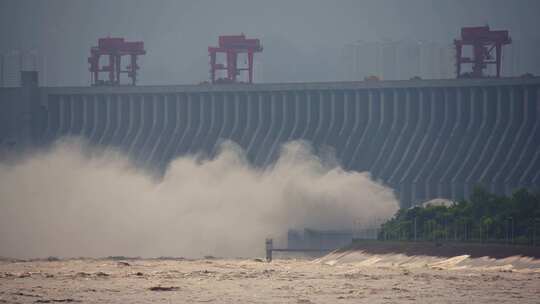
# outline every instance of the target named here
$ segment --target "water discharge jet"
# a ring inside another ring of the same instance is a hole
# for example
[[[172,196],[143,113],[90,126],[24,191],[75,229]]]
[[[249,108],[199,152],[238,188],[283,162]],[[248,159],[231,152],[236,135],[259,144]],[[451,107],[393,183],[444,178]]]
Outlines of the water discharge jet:
[[[279,159],[271,166],[261,169],[252,167],[246,160],[244,151],[231,141],[222,144],[216,158],[199,160],[196,155],[177,158],[170,165],[162,178],[157,180],[143,170],[133,166],[128,158],[119,152],[101,152],[88,147],[76,139],[63,139],[47,152],[39,153],[16,164],[0,164],[0,256],[23,257],[64,256],[103,256],[118,255],[141,256],[175,256],[200,257],[205,255],[228,256],[262,256],[261,240],[268,236],[283,236],[289,228],[349,229],[355,220],[367,220],[374,217],[389,218],[397,210],[398,204],[391,190],[372,181],[367,173],[344,171],[333,162],[322,160],[311,152],[309,145],[304,142],[292,142],[282,146]]]

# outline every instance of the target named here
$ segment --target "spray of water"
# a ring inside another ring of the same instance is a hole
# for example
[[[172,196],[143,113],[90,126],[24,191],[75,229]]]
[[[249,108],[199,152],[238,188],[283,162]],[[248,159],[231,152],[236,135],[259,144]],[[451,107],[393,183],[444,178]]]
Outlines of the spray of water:
[[[66,257],[122,255],[137,256],[177,256],[196,257],[204,255],[231,256],[251,256],[261,254],[265,236],[283,236],[289,228],[350,229],[353,222],[390,217],[399,206],[391,190],[372,181],[367,173],[349,172],[343,170],[333,162],[323,161],[311,152],[309,145],[301,142],[291,142],[282,147],[280,157],[273,166],[260,170],[249,165],[241,148],[230,142],[223,143],[216,157],[202,161],[194,157],[180,157],[173,161],[162,178],[157,179],[131,164],[128,158],[118,152],[89,153],[89,148],[76,139],[61,140],[50,150],[34,155],[14,164],[0,163],[0,256],[21,257],[62,256]]]

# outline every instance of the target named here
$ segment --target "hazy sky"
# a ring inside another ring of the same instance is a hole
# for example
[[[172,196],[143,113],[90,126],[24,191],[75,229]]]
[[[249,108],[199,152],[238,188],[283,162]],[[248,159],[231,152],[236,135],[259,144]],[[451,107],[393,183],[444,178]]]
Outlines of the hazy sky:
[[[141,83],[151,84],[196,83],[208,78],[207,46],[217,43],[218,35],[242,33],[261,39],[265,49],[263,53],[256,57],[257,65],[256,78],[266,82],[295,81],[320,81],[336,79],[339,53],[344,44],[357,40],[404,39],[449,42],[458,35],[460,27],[489,24],[492,28],[508,29],[514,39],[538,38],[540,1],[534,0],[406,0],[345,0],[341,1],[303,0],[238,0],[218,1],[190,0],[115,0],[41,0],[0,0],[0,51],[4,53],[15,50],[36,50],[46,61],[47,85],[87,85],[89,77],[87,59],[90,46],[95,45],[98,38],[109,35],[125,37],[130,40],[143,40],[148,53],[141,60]]]

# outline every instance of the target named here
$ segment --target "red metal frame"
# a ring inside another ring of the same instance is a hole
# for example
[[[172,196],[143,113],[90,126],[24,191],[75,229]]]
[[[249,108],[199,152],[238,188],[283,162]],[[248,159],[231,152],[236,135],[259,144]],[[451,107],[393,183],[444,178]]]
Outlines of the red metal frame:
[[[489,26],[482,27],[466,27],[461,29],[461,39],[454,40],[454,44],[456,51],[456,73],[458,78],[470,77],[477,78],[486,77],[483,72],[488,64],[496,64],[496,77],[500,77],[501,66],[502,46],[510,44],[511,39],[507,30],[498,30],[494,31],[490,30]],[[463,57],[463,46],[472,46],[473,58]],[[472,72],[468,73],[462,73],[462,64],[472,64]],[[495,49],[495,59],[492,53]]]
[[[120,73],[126,73],[127,77],[131,79],[131,85],[135,85],[137,78],[137,71],[140,68],[137,64],[137,56],[146,54],[144,47],[144,43],[140,41],[134,42],[128,42],[123,39],[125,38],[99,38],[97,47],[92,47],[88,58],[88,62],[90,65],[89,70],[92,76],[92,85],[120,85]],[[129,63],[124,69],[122,69],[121,60],[122,56],[130,56]],[[108,65],[100,66],[100,56],[104,56],[108,57]],[[99,76],[102,71],[108,73],[108,80],[100,80]]]
[[[208,50],[210,58],[210,78],[212,83],[233,83],[237,82],[237,77],[241,76],[241,72],[246,71],[248,72],[246,83],[253,83],[253,57],[255,52],[262,52],[263,49],[259,39],[246,39],[245,34],[240,35],[220,36],[219,39],[219,45],[216,47],[209,47]],[[247,68],[239,68],[237,64],[238,54],[242,53],[247,53],[248,59]],[[217,53],[224,53],[226,56],[226,64],[216,62]],[[227,77],[216,79],[216,72],[222,70],[227,70]]]

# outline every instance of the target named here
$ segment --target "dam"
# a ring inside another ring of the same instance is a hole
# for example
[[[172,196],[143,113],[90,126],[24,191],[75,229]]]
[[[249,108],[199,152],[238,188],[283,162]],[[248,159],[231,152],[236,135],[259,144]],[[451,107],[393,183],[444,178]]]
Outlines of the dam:
[[[403,208],[434,198],[460,199],[468,196],[475,185],[481,185],[493,193],[507,194],[518,188],[540,189],[540,78],[459,79],[311,83],[141,86],[39,87],[37,72],[22,72],[20,87],[0,88],[0,143],[2,154],[50,144],[62,136],[81,136],[94,145],[117,148],[125,152],[138,164],[164,170],[169,162],[176,157],[189,154],[213,155],[222,140],[232,140],[244,149],[250,162],[257,167],[269,166],[278,156],[281,144],[295,140],[304,140],[312,145],[316,153],[331,153],[345,170],[368,171],[374,179],[394,188]]]

